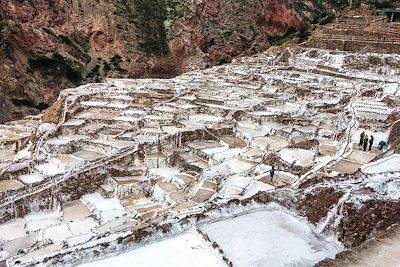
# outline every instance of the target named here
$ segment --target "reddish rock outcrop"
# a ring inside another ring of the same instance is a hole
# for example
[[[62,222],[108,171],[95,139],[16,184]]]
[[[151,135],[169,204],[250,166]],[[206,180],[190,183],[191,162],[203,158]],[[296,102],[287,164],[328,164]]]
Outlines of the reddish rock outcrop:
[[[61,89],[87,82],[100,80],[106,77],[170,77],[191,69],[228,62],[237,57],[257,53],[270,47],[268,38],[285,34],[291,28],[301,29],[305,22],[315,18],[314,5],[312,0],[304,2],[300,7],[296,1],[264,0],[260,1],[242,0],[227,1],[217,0],[188,1],[160,0],[143,1],[139,0],[87,0],[83,1],[73,0],[35,0],[27,1],[9,0],[0,2],[0,123],[12,119],[40,110],[55,101]]]

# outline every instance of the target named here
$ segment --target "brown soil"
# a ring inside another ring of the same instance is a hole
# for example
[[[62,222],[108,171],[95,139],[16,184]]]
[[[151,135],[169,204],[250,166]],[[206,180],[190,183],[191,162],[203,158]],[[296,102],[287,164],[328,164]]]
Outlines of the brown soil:
[[[265,164],[273,166],[274,165],[279,165],[280,163],[280,159],[277,155],[273,154],[268,154],[264,159],[263,161]]]
[[[344,193],[331,187],[329,188],[324,188],[316,192],[311,193],[306,195],[302,200],[299,205],[299,209],[308,219],[312,223],[316,224],[322,220],[327,214],[332,207],[337,204],[339,200],[344,194]]]
[[[396,153],[400,153],[400,121],[393,125],[389,136],[388,142],[391,147],[392,148],[394,149]]]
[[[338,227],[339,240],[349,247],[353,247],[361,245],[365,241],[377,230],[385,230],[392,225],[400,223],[400,202],[390,202],[377,200],[375,201],[369,201],[363,204],[362,208],[358,209],[351,203],[344,204],[343,209],[344,217]]]
[[[296,148],[310,150],[319,146],[319,144],[318,140],[314,139],[310,140],[307,140],[299,142],[299,143],[292,144],[287,148]]]
[[[390,125],[394,123],[399,120],[400,120],[400,111],[396,112],[394,112],[389,115],[385,122],[386,124]]]
[[[393,108],[397,108],[400,104],[400,100],[398,98],[391,96],[386,96],[383,100],[384,104],[385,102],[389,107]],[[399,114],[399,112],[394,112],[394,114]],[[391,117],[390,115],[389,118]]]
[[[381,88],[379,89],[367,90],[362,93],[362,96],[365,97],[374,97],[376,93],[381,92],[384,90]],[[375,65],[379,63],[380,62],[370,62],[371,65],[375,64],[373,65]]]
[[[62,116],[62,114],[66,98],[61,98],[48,109],[47,110],[43,112],[42,121],[45,123],[49,123],[58,124]]]

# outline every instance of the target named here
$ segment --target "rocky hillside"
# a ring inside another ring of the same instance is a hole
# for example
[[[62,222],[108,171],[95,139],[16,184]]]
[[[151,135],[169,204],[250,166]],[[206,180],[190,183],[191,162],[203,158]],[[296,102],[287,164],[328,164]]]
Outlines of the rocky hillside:
[[[8,0],[0,2],[0,123],[12,119],[16,119],[28,114],[34,114],[46,108],[55,101],[61,89],[93,81],[99,81],[106,77],[170,77],[190,69],[229,62],[236,57],[256,53],[269,48],[271,44],[279,44],[298,32],[300,39],[307,37],[306,25],[327,21],[332,18],[333,10],[347,1],[331,0],[319,5],[319,1],[239,0],[228,1],[218,0],[61,0]]]

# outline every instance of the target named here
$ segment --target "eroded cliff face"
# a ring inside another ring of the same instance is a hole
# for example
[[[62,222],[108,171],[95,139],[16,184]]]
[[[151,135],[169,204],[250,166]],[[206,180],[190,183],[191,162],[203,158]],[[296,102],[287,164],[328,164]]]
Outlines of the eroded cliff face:
[[[257,53],[270,47],[271,37],[281,36],[293,29],[300,29],[307,23],[327,15],[330,6],[315,6],[312,1],[295,2],[272,0],[234,0],[230,1],[216,0],[86,0],[0,0],[0,122],[36,113],[55,101],[61,89],[93,81],[99,81],[106,77],[171,77],[188,70],[228,62],[235,57]]]
[[[304,20],[296,11],[294,7],[277,1],[258,1],[248,0],[220,1],[206,0],[194,6],[190,16],[177,21],[172,30],[172,34],[173,38],[170,42],[171,52],[177,57],[180,67],[180,71],[184,71],[190,64],[190,58],[203,56],[203,62],[214,65],[215,64],[229,62],[235,57],[245,55],[257,53],[266,49],[270,46],[268,37],[282,35],[287,32],[289,28],[294,28],[299,29],[304,25]]]

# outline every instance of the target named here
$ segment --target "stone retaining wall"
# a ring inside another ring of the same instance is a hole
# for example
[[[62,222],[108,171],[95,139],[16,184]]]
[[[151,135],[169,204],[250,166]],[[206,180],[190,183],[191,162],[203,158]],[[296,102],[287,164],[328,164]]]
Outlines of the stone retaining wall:
[[[367,41],[340,40],[330,39],[320,39],[316,38],[309,41],[302,45],[311,48],[316,48],[332,50],[337,50],[353,52],[360,52],[383,53],[400,53],[400,43],[371,42]]]
[[[67,201],[72,201],[80,199],[83,195],[96,192],[109,176],[108,171],[106,166],[102,166],[87,172],[71,177],[61,184],[57,185],[33,195],[22,198],[6,206],[0,210],[1,217],[0,218],[0,223],[3,223],[9,220],[23,217],[29,213],[56,208],[60,204]]]

